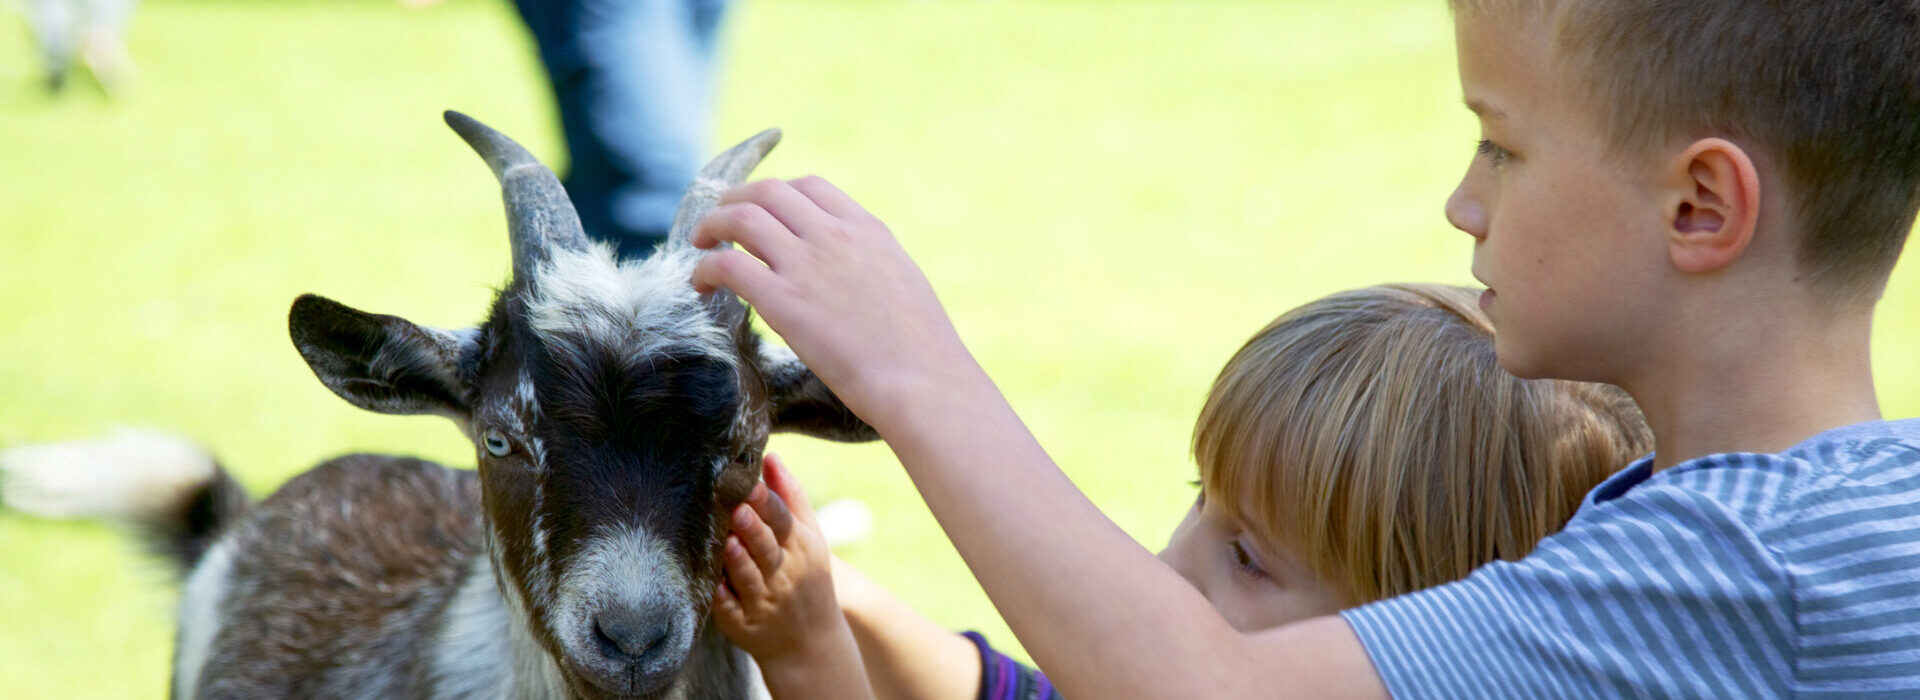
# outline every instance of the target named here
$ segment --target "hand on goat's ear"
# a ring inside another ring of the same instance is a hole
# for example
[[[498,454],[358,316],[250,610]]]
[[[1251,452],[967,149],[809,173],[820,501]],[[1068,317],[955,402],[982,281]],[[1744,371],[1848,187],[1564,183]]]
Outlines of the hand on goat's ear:
[[[471,408],[467,390],[460,380],[459,365],[462,356],[475,341],[474,334],[452,332],[419,326],[399,317],[364,312],[310,293],[295,300],[289,315],[289,328],[293,343],[320,380],[338,395],[361,408],[387,414],[440,414],[456,420],[466,420]]]
[[[854,413],[809,369],[789,350],[783,347],[763,345],[760,352],[761,371],[766,378],[771,406],[771,430],[778,432],[797,432],[819,438],[843,442],[864,442],[879,439],[878,433]]]

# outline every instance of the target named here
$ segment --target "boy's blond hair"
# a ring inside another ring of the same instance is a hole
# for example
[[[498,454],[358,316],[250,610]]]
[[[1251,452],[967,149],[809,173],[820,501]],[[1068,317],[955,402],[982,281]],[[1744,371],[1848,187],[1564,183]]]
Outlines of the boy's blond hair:
[[[1226,507],[1263,540],[1287,545],[1323,581],[1332,582],[1354,606],[1455,580],[1494,558],[1517,559],[1564,525],[1591,487],[1651,447],[1652,437],[1632,400],[1612,386],[1553,380],[1520,380],[1502,370],[1495,357],[1491,325],[1477,306],[1477,290],[1437,285],[1389,285],[1340,293],[1305,305],[1278,318],[1237,352],[1218,376],[1195,428],[1194,449],[1209,507]]]
[[[1815,287],[1832,300],[1875,300],[1882,291],[1920,208],[1920,0],[1448,0],[1455,11],[1544,18],[1551,30],[1559,68],[1578,94],[1590,96],[1598,120],[1619,152],[1635,152],[1681,139],[1725,137],[1745,147],[1764,170],[1786,185],[1785,203],[1802,234],[1796,259]]]

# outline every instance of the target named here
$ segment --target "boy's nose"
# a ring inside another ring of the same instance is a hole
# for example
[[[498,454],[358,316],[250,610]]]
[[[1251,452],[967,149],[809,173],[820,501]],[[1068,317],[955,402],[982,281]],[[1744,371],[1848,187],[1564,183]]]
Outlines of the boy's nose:
[[[1451,195],[1446,203],[1445,212],[1448,220],[1453,226],[1477,239],[1484,239],[1487,234],[1487,223],[1484,208],[1468,194],[1464,182]]]

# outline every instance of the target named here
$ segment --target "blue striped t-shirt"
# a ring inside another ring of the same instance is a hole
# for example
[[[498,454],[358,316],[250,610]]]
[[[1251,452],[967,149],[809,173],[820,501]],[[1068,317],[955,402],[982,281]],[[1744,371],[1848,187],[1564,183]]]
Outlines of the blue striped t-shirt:
[[[1594,488],[1565,528],[1519,562],[1492,562],[1461,581],[1343,612],[1395,698],[1699,697],[1878,696],[1920,699],[1920,419],[1862,424],[1828,431],[1779,454],[1721,454],[1690,460],[1654,474],[1646,457]]]

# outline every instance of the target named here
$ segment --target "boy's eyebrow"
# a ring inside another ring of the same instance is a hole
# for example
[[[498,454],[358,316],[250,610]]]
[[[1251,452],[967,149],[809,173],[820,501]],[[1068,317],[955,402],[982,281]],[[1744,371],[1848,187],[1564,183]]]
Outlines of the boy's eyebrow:
[[[1470,111],[1484,119],[1493,119],[1497,120],[1506,118],[1506,113],[1485,103],[1477,98],[1468,97],[1464,101],[1465,105]]]

